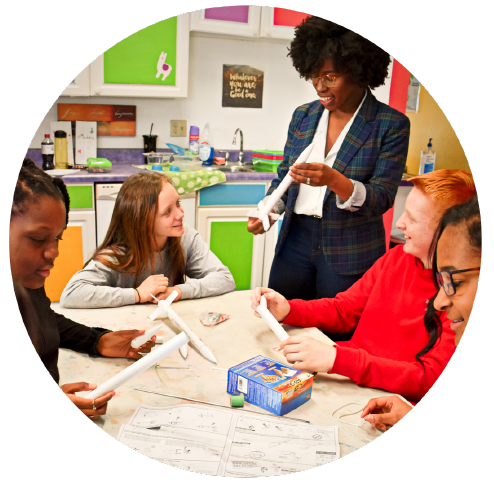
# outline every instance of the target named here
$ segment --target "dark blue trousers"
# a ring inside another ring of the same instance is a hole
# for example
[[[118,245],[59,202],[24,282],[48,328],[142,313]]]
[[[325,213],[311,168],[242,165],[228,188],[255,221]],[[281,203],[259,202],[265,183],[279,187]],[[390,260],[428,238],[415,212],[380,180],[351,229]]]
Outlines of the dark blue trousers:
[[[344,275],[334,272],[327,263],[322,248],[322,219],[304,215],[298,215],[294,213],[291,222],[290,230],[280,253],[274,257],[271,269],[268,287],[278,292],[288,299],[297,299],[310,300],[324,298],[334,298],[338,293],[345,291],[361,278],[363,274],[353,275]],[[342,341],[350,338],[351,334],[346,335],[331,333],[327,333],[333,341]]]

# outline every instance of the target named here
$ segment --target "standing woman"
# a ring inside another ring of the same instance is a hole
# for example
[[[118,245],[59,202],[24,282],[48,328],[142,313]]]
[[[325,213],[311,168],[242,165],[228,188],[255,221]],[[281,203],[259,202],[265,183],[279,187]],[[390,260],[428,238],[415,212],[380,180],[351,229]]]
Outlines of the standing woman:
[[[293,177],[293,182],[273,211],[278,214],[285,214],[270,274],[269,287],[291,299],[332,298],[352,285],[385,253],[385,237],[382,216],[392,206],[405,167],[409,138],[409,120],[405,115],[376,100],[370,90],[383,85],[388,74],[389,55],[370,41],[351,31],[332,22],[316,17],[309,17],[296,28],[289,54],[299,75],[314,85],[319,100],[301,106],[295,110],[289,127],[283,160],[278,169],[278,178],[272,181],[269,196],[287,174]],[[256,235],[264,232],[261,221],[249,217],[248,230]],[[294,167],[295,160],[313,143],[308,163]]]

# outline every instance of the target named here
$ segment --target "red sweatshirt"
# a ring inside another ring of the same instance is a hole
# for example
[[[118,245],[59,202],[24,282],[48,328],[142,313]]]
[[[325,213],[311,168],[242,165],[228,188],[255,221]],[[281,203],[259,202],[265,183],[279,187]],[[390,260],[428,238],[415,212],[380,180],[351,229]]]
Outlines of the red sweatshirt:
[[[443,326],[442,336],[431,350],[421,358],[425,367],[415,360],[415,356],[430,340],[423,321],[427,301],[436,293],[432,278],[432,270],[423,268],[422,262],[414,256],[404,253],[402,247],[398,246],[379,259],[351,288],[332,299],[323,299],[310,301],[296,300],[288,301],[292,309],[284,322],[289,325],[307,327],[314,326],[324,331],[347,332],[356,327],[355,333],[350,341],[338,342],[336,359],[331,372],[348,377],[360,385],[374,387],[397,393],[414,402],[419,401],[437,380],[455,350],[454,333],[444,312],[440,316]]]

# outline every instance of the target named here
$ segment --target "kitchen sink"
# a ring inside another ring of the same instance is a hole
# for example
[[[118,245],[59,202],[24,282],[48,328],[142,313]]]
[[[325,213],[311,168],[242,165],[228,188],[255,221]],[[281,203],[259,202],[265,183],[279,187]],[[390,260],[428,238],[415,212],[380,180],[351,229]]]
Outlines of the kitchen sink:
[[[222,172],[233,173],[239,173],[246,172],[244,173],[255,172],[252,168],[244,166],[230,165],[226,166],[221,166],[217,168],[218,170]]]

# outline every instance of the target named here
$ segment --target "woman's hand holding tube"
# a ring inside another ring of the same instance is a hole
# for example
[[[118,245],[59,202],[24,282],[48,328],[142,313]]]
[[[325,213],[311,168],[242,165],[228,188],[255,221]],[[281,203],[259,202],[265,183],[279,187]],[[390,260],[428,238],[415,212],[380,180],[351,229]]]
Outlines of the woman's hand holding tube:
[[[113,390],[94,400],[83,398],[74,394],[78,392],[94,390],[98,386],[93,384],[89,384],[85,382],[79,382],[77,383],[73,383],[61,385],[60,388],[75,405],[88,417],[102,415],[106,413],[109,400],[116,394]]]
[[[339,172],[325,164],[321,163],[312,163],[296,164],[290,167],[289,174],[293,179],[293,183],[301,183],[305,184],[310,179],[309,185],[314,187],[327,186],[343,201],[347,201],[351,196],[354,190],[354,186],[352,181]]]
[[[247,230],[255,235],[262,234],[265,232],[261,219],[254,217],[249,217],[248,220]],[[276,221],[269,216],[270,227],[271,226],[276,222]],[[274,213],[273,209],[272,211],[271,209],[270,213]]]
[[[139,353],[149,353],[155,345],[156,337],[152,337],[149,341],[137,348],[133,348],[131,345],[132,340],[144,334],[146,330],[122,330],[114,332],[107,333],[100,337],[97,347],[98,352],[103,356],[109,357],[139,359],[143,357]]]

